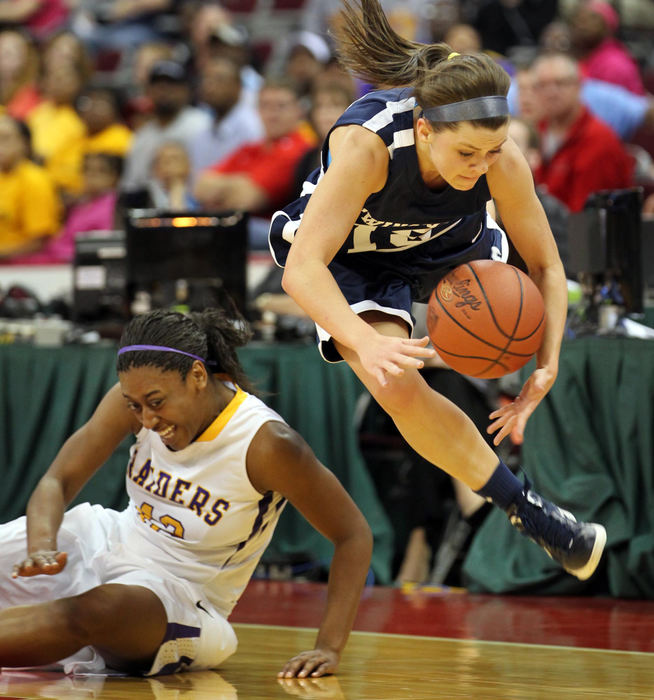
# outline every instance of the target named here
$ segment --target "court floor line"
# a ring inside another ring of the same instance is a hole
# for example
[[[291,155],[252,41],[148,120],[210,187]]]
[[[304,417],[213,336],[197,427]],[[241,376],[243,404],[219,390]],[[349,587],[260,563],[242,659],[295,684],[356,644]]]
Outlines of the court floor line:
[[[378,637],[388,637],[404,639],[429,640],[444,642],[470,643],[499,646],[528,647],[535,649],[568,650],[591,652],[598,652],[604,654],[611,654],[635,656],[641,656],[654,659],[654,654],[649,652],[626,650],[620,650],[552,644],[538,644],[523,642],[509,642],[493,640],[485,640],[472,638],[468,639],[422,635],[411,635],[398,633],[378,632],[353,630],[350,635]],[[308,632],[317,632],[317,628],[249,623],[234,623],[233,625],[236,630],[241,627],[286,630],[298,630]]]

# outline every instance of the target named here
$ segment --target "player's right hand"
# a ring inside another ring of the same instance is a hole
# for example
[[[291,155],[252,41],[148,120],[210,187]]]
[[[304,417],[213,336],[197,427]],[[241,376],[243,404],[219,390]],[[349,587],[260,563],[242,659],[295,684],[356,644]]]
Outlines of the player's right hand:
[[[18,578],[19,576],[28,577],[44,574],[49,575],[57,574],[62,571],[66,564],[67,560],[67,556],[66,552],[40,550],[31,554],[21,562],[13,567],[12,578]]]
[[[378,333],[372,339],[368,338],[365,345],[355,349],[364,368],[375,377],[382,387],[387,386],[389,376],[401,376],[406,368],[421,369],[424,365],[424,359],[433,358],[436,354],[434,349],[426,347],[429,342],[428,336],[413,339],[389,336]]]

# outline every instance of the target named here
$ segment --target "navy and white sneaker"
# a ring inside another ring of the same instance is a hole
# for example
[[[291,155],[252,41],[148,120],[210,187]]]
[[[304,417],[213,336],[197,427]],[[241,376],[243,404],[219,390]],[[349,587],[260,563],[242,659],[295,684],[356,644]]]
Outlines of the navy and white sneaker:
[[[520,532],[541,546],[551,558],[561,564],[564,569],[581,580],[586,580],[593,574],[599,563],[606,541],[606,530],[602,525],[594,523],[577,522],[573,515],[544,499],[530,489],[531,484],[527,480],[521,498],[506,511],[510,521]]]

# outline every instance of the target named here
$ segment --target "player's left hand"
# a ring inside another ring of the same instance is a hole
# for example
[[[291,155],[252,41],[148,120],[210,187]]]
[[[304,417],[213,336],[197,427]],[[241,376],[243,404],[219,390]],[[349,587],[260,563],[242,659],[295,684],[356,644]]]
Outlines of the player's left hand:
[[[546,367],[535,369],[525,383],[519,395],[511,402],[492,412],[489,417],[493,422],[486,428],[489,434],[499,431],[493,440],[494,445],[498,445],[509,434],[514,444],[518,445],[523,443],[526,422],[537,406],[547,393],[555,381],[556,373]]]
[[[318,677],[335,672],[340,659],[339,655],[334,650],[317,648],[312,650],[304,651],[297,655],[287,662],[278,674],[278,678],[295,678]]]

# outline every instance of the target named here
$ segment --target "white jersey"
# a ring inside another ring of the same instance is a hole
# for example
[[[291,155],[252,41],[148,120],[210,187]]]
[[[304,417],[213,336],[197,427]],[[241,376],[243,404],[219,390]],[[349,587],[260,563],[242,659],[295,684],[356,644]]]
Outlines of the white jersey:
[[[246,455],[252,439],[261,426],[268,421],[285,421],[257,398],[238,389],[231,401],[210,426],[193,442],[182,450],[172,451],[165,446],[156,432],[142,428],[131,451],[126,477],[126,485],[130,503],[120,518],[129,530],[129,538],[126,543],[129,549],[160,564],[171,573],[188,581],[224,616],[228,616],[251,577],[258,562],[270,540],[286,499],[276,492],[259,493],[250,482],[246,468]]]

